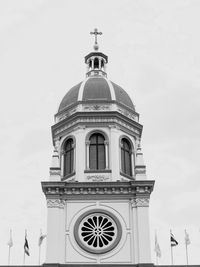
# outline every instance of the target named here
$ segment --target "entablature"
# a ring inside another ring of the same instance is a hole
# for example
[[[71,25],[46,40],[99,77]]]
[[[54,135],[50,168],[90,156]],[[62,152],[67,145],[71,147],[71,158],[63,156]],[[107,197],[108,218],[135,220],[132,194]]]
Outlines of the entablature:
[[[145,180],[147,181],[142,181],[120,182],[121,181],[113,182],[42,182],[42,189],[47,199],[57,198],[66,200],[71,199],[75,200],[82,199],[128,199],[126,198],[133,199],[137,199],[141,198],[149,199],[154,186],[154,180]]]

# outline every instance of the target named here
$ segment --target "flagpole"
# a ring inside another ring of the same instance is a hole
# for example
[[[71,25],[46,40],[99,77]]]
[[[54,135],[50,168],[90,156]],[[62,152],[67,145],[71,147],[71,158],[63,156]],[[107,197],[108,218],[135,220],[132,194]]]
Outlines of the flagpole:
[[[38,243],[39,247],[39,259],[38,262],[40,266],[40,262],[41,250],[41,245],[39,244]],[[41,228],[40,231],[40,237],[42,233],[42,232]]]
[[[173,265],[173,247],[171,245],[171,265]]]
[[[188,266],[188,251],[187,244],[188,246],[187,241],[187,240],[185,239],[186,255],[186,262]],[[187,234],[186,232],[186,228],[185,230],[185,238]]]
[[[25,248],[24,250],[24,254],[23,261],[23,265],[25,265]],[[25,230],[25,240],[26,238],[27,230]]]
[[[8,259],[8,265],[10,265],[10,246],[9,246]]]
[[[157,266],[158,264],[158,258],[157,253],[155,248],[156,263]],[[155,229],[155,239],[157,236],[157,231]]]
[[[8,258],[8,265],[10,265],[10,260],[11,248],[11,244],[9,244]],[[12,235],[12,231],[10,228],[10,238],[9,242],[11,242]]]
[[[172,247],[171,243],[170,241],[171,251],[171,265],[173,265],[173,245]],[[172,232],[170,228],[170,230],[170,237],[171,239],[171,234]]]

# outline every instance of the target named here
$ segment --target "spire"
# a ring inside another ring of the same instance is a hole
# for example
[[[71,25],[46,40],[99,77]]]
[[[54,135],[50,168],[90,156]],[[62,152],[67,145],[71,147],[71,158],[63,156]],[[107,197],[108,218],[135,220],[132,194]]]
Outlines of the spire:
[[[136,180],[145,180],[146,178],[146,167],[144,163],[143,154],[141,147],[140,140],[137,147],[136,157],[135,172],[136,176]]]
[[[94,49],[94,51],[85,56],[85,62],[87,66],[86,75],[86,77],[92,76],[96,76],[98,75],[107,77],[106,70],[106,65],[108,61],[108,57],[104,54],[98,51],[99,47],[97,40],[97,36],[99,35],[103,35],[101,31],[100,33],[96,27],[93,32],[90,32],[91,35],[94,35],[95,39],[95,42],[93,47]]]
[[[102,32],[98,32],[98,29],[96,28],[95,27],[94,32],[90,32],[90,34],[95,36],[95,43],[93,47],[95,51],[98,51],[99,47],[98,43],[97,42],[97,35],[102,35]]]

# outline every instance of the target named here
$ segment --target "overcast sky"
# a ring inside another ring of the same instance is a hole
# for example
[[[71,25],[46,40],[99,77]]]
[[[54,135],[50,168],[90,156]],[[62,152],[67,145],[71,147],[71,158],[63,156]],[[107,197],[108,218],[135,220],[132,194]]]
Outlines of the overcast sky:
[[[53,119],[59,104],[66,91],[85,78],[84,56],[92,51],[93,37],[88,33],[96,27],[104,33],[99,39],[100,50],[109,56],[108,78],[123,87],[130,95],[140,115],[140,123],[144,125],[142,143],[148,178],[156,181],[154,191],[151,196],[150,209],[152,252],[152,259],[155,263],[154,244],[154,231],[157,230],[158,240],[162,251],[161,264],[170,264],[170,254],[169,232],[170,227],[179,243],[174,249],[174,264],[185,264],[184,228],[188,231],[191,241],[189,248],[189,264],[200,264],[200,169],[199,165],[200,131],[199,117],[200,107],[200,1],[179,0],[100,0],[55,0],[51,1],[43,0],[0,0],[0,109],[1,119],[0,142],[1,151],[0,156],[1,175],[0,198],[0,264],[7,264],[9,229],[12,228],[14,245],[11,250],[11,264],[22,264],[23,259],[24,232],[27,228],[31,256],[26,258],[26,264],[38,264],[38,240],[40,229],[46,232],[46,202],[39,182],[49,179],[49,169],[53,150],[50,126],[54,123]],[[44,261],[45,241],[42,246],[42,262]]]

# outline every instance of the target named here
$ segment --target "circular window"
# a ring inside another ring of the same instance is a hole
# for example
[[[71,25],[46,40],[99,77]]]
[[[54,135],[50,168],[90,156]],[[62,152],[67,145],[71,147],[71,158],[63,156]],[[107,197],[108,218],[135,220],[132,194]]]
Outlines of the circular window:
[[[92,212],[88,212],[82,215],[77,221],[75,225],[74,232],[75,238],[78,244],[85,250],[92,253],[104,253],[109,251],[117,245],[121,237],[121,226],[117,218],[109,213],[100,210]]]

